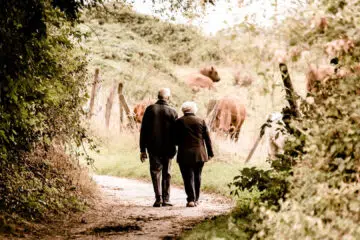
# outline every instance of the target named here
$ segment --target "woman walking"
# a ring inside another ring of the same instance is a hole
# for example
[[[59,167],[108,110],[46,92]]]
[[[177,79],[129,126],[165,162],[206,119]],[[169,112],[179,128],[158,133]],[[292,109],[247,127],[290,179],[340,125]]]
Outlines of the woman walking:
[[[184,114],[181,118],[177,119],[175,126],[176,130],[175,140],[178,147],[177,161],[179,165],[181,172],[187,197],[187,207],[197,207],[200,194],[201,178],[202,169],[205,161],[206,162],[214,156],[213,153],[211,141],[209,134],[208,129],[204,120],[196,116],[197,108],[196,103],[192,102],[184,102],[181,109]]]

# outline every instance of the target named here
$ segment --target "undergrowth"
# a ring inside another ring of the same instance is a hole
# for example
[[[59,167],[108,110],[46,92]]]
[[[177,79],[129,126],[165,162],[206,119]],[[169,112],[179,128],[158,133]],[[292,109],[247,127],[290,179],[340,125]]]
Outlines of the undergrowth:
[[[2,7],[0,11],[0,36],[1,40],[0,49],[0,80],[0,201],[1,231],[10,232],[14,229],[8,223],[18,224],[29,221],[34,222],[49,221],[55,215],[62,215],[82,210],[87,206],[87,198],[91,196],[93,187],[85,169],[76,165],[75,158],[76,154],[70,155],[69,148],[77,148],[87,139],[86,130],[81,123],[83,116],[82,105],[86,100],[87,62],[84,54],[75,49],[76,42],[81,35],[74,27],[77,21],[79,10],[84,7],[81,3],[44,0],[29,0],[25,1],[2,1]]]

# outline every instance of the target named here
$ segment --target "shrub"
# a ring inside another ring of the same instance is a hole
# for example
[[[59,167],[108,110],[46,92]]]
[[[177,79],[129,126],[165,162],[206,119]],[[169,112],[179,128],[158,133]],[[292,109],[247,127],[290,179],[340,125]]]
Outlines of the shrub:
[[[0,49],[1,60],[0,76],[1,80],[0,85],[0,214],[4,213],[9,214],[15,213],[27,219],[43,218],[48,217],[50,213],[64,212],[82,208],[84,202],[79,191],[72,191],[72,187],[78,188],[80,184],[72,181],[69,171],[75,170],[71,159],[64,157],[60,158],[64,165],[69,166],[63,171],[54,165],[54,157],[59,159],[57,154],[52,151],[55,140],[60,145],[81,146],[82,141],[87,138],[85,128],[80,124],[83,116],[82,105],[86,99],[86,62],[84,54],[77,52],[74,48],[75,43],[81,35],[73,28],[82,4],[74,1],[69,2],[44,0],[27,0],[25,1],[5,1],[0,11],[0,36],[1,40]]]
[[[359,189],[358,178],[358,173],[360,157],[359,151],[360,147],[360,124],[358,120],[360,105],[357,89],[360,89],[359,76],[334,81],[323,89],[326,95],[315,96],[317,103],[316,109],[306,112],[306,116],[298,126],[306,135],[306,140],[304,148],[306,152],[303,156],[302,161],[294,170],[294,174],[291,178],[291,188],[288,199],[282,204],[279,212],[263,211],[264,224],[258,236],[273,239],[298,237],[302,238],[309,237],[317,239],[331,236],[336,239],[345,237],[349,239],[357,239],[360,235],[359,221],[360,203],[358,196]]]

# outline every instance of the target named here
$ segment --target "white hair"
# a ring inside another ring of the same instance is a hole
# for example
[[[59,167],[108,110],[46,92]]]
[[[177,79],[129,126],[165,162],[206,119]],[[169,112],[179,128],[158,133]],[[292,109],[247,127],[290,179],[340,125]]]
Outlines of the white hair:
[[[195,114],[198,110],[196,103],[191,101],[187,101],[182,104],[181,109],[183,113],[193,113]]]
[[[159,99],[163,99],[167,98],[171,96],[171,92],[169,88],[161,88],[158,93],[158,97]]]

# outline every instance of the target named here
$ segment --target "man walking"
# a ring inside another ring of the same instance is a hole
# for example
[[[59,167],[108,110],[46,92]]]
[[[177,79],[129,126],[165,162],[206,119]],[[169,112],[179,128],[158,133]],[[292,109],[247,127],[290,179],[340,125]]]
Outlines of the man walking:
[[[177,111],[168,105],[171,93],[169,88],[161,88],[158,93],[158,102],[147,107],[144,114],[141,126],[140,135],[140,158],[143,163],[147,157],[146,149],[149,155],[150,167],[150,172],[154,189],[156,200],[152,207],[172,206],[169,200],[170,196],[171,164],[171,159],[176,155],[176,150],[174,140],[174,134],[175,122],[177,118]]]

